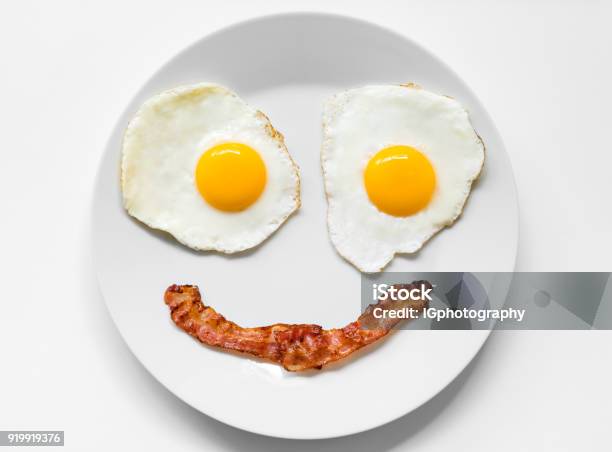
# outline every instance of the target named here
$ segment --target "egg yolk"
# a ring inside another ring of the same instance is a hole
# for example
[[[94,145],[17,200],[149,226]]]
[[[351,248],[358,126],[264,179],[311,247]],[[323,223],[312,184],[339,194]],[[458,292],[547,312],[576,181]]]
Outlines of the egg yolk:
[[[245,144],[230,142],[217,145],[209,149],[202,154],[197,164],[195,172],[195,180],[197,188],[203,199],[216,209],[227,212],[239,212],[249,207],[259,198],[265,187],[267,178],[266,167],[258,152]]]
[[[431,200],[436,184],[436,178],[434,170],[429,160],[418,150],[409,146],[398,145],[384,148],[371,158],[366,167],[364,175],[364,183],[369,199],[379,210],[392,216],[401,217],[409,216],[423,209]]]

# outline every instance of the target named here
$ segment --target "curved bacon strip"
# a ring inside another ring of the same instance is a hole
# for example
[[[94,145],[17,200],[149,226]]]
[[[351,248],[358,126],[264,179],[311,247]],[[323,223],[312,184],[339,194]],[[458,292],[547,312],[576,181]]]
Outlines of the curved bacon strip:
[[[377,319],[373,314],[375,308],[392,309],[410,308],[421,311],[427,305],[427,301],[380,301],[374,305],[370,305],[357,320],[340,329],[324,330],[321,326],[312,324],[276,324],[262,327],[244,328],[226,319],[212,308],[203,304],[198,287],[189,285],[172,285],[166,290],[164,299],[171,311],[171,316],[176,325],[203,343],[208,345],[249,354],[281,364],[288,371],[301,371],[315,368],[319,369],[324,365],[344,358],[357,350],[382,338],[398,323],[401,319]],[[409,289],[419,287],[431,288],[431,284],[425,281],[417,281],[410,284],[395,285],[395,287]]]

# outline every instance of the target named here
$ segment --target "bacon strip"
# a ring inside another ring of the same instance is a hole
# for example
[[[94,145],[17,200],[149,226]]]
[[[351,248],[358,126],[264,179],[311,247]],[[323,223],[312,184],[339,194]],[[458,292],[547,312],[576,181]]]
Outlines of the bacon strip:
[[[355,321],[342,328],[326,330],[319,325],[309,324],[275,324],[268,326],[249,328],[244,328],[226,319],[212,308],[203,304],[198,287],[190,285],[172,285],[166,290],[164,299],[171,312],[171,317],[177,326],[206,345],[249,354],[280,364],[288,371],[303,371],[309,369],[320,369],[324,365],[344,358],[361,348],[385,336],[401,319],[379,319],[374,316],[374,309],[378,307],[389,310],[401,309],[407,307],[420,311],[426,307],[427,301],[381,301],[368,307],[364,313]],[[396,288],[431,288],[431,284],[425,281],[417,281],[410,284],[395,285]]]

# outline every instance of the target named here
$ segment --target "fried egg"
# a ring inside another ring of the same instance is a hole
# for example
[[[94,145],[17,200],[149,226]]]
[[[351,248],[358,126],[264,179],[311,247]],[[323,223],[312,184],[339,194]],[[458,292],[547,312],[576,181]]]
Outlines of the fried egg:
[[[273,233],[300,205],[300,181],[297,167],[288,152],[282,135],[274,129],[266,116],[248,105],[229,89],[215,84],[203,83],[168,90],[146,101],[129,124],[123,140],[121,178],[124,206],[128,213],[152,228],[168,232],[184,245],[197,250],[213,250],[225,253],[239,252],[258,245]]]
[[[466,111],[455,99],[429,92],[412,85],[386,85],[368,86],[343,92],[330,98],[324,106],[323,121],[322,167],[328,204],[328,226],[330,238],[338,253],[362,272],[377,272],[382,270],[397,253],[415,253],[435,234],[458,218],[470,193],[473,181],[478,177],[484,162],[484,145],[472,126]]]

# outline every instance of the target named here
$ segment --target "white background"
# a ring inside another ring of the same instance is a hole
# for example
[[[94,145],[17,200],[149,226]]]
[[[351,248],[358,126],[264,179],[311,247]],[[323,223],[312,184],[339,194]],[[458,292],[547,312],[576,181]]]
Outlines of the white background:
[[[489,2],[485,1],[232,1],[174,0],[170,2],[5,2],[0,15],[0,178],[1,208],[0,261],[2,280],[0,323],[0,429],[65,429],[67,450],[109,450],[118,443],[120,450],[252,450],[259,451],[316,450],[423,450],[518,451],[610,450],[609,411],[612,398],[611,332],[495,332],[473,364],[449,388],[422,408],[389,425],[367,433],[329,441],[297,442],[260,437],[228,427],[194,411],[160,386],[131,355],[112,324],[96,285],[90,250],[90,215],[93,180],[105,141],[125,105],[145,80],[168,58],[203,35],[237,21],[274,12],[305,10],[338,12],[373,21],[410,36],[447,62],[475,91],[499,127],[514,167],[521,213],[521,235],[517,269],[525,271],[612,271],[612,202],[612,145],[610,135],[612,116],[612,2],[594,1]],[[299,408],[287,403],[287,415]]]

